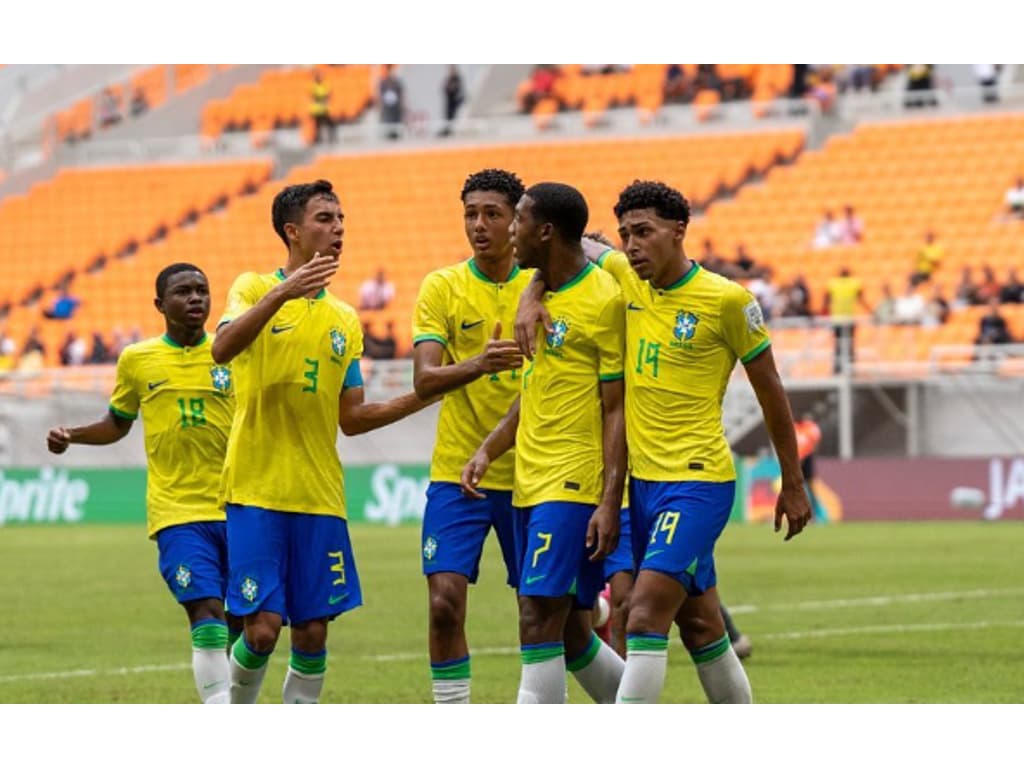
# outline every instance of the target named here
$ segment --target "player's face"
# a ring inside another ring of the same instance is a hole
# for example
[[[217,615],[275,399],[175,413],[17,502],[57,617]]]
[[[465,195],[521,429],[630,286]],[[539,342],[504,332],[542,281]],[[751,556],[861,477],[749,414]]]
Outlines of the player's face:
[[[620,219],[618,232],[622,242],[622,249],[639,277],[644,280],[649,280],[656,285],[666,285],[665,278],[672,273],[681,254],[681,245],[685,230],[684,223],[664,219],[657,215],[653,208],[628,210]]]
[[[489,260],[498,259],[507,255],[511,249],[510,238],[510,228],[514,212],[503,193],[492,191],[472,191],[467,194],[464,203],[464,222],[466,235],[476,259]]]
[[[342,251],[344,230],[344,217],[339,202],[327,197],[317,195],[307,202],[302,222],[294,228],[300,252],[310,259],[316,252],[338,259]]]
[[[520,267],[531,268],[539,266],[542,253],[540,232],[538,224],[532,213],[533,201],[530,197],[523,195],[516,207],[514,216],[510,227],[511,243],[515,250],[515,258]]]
[[[157,300],[157,307],[165,316],[169,327],[177,326],[189,330],[196,330],[204,327],[210,312],[210,294],[208,282],[204,275],[195,271],[175,273],[168,279],[163,298]]]

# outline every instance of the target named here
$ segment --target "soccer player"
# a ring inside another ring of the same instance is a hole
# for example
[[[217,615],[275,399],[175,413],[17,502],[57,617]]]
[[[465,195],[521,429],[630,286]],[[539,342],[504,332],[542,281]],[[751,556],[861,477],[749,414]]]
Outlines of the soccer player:
[[[324,682],[328,621],[362,604],[361,589],[346,522],[342,469],[336,449],[338,426],[348,436],[389,424],[426,406],[413,392],[383,403],[365,403],[359,364],[363,343],[357,312],[325,290],[337,268],[343,244],[343,212],[330,181],[285,186],[272,204],[272,225],[289,252],[285,266],[269,274],[245,273],[235,280],[212,352],[217,363],[233,362],[238,405],[227,447],[222,484],[227,516],[230,573],[227,599],[230,612],[244,617],[244,633],[231,651],[231,702],[255,703],[284,619],[291,624],[291,657],[281,696],[286,703],[317,703]]]
[[[177,262],[163,269],[156,278],[155,308],[165,317],[166,334],[127,346],[118,357],[116,382],[108,411],[102,420],[83,426],[53,428],[47,435],[48,450],[61,455],[70,444],[109,445],[122,439],[142,412],[147,465],[147,524],[149,537],[157,541],[160,574],[186,613],[191,628],[193,676],[201,700],[209,705],[229,702],[229,634],[237,635],[241,620],[230,618],[235,630],[230,633],[224,607],[228,570],[225,516],[218,503],[219,480],[235,405],[231,369],[214,363],[211,353],[212,341],[204,329],[211,308],[208,279],[196,265]]]
[[[713,548],[729,517],[735,490],[735,470],[722,423],[721,401],[736,359],[741,360],[759,401],[782,471],[782,491],[776,506],[775,531],[787,518],[787,540],[800,533],[810,518],[810,507],[803,487],[790,408],[775,365],[759,304],[742,286],[705,270],[686,256],[683,246],[690,210],[684,196],[661,182],[636,181],[621,192],[615,211],[625,253],[607,250],[600,258],[601,266],[621,284],[627,304],[626,428],[630,452],[630,503],[634,550],[640,568],[631,597],[627,628],[627,664],[616,700],[623,703],[658,701],[666,672],[668,631],[675,620],[710,702],[751,702],[750,684],[729,640],[718,605]],[[526,356],[532,356],[530,332],[540,312],[525,308],[515,331]],[[533,288],[523,296],[536,298]]]
[[[624,306],[620,290],[613,279],[587,260],[580,240],[588,218],[587,204],[578,190],[565,184],[545,183],[530,186],[516,206],[512,231],[519,266],[536,268],[548,290],[543,300],[554,321],[541,353],[522,374],[520,397],[462,470],[462,486],[472,496],[493,462],[514,444],[516,448],[513,499],[521,517],[517,532],[517,551],[521,564],[519,594],[522,669],[518,703],[563,703],[567,667],[596,700],[604,700],[592,675],[617,680],[623,666],[620,658],[591,632],[583,657],[567,661],[567,631],[571,612],[587,618],[604,581],[602,561],[617,545],[626,456],[623,414],[623,362]]]
[[[469,703],[472,671],[465,627],[468,584],[476,582],[484,542],[492,527],[497,537],[507,569],[507,584],[518,587],[511,499],[514,456],[512,451],[495,462],[483,485],[487,494],[482,498],[468,498],[461,493],[459,483],[463,465],[511,406],[519,391],[522,358],[515,340],[501,338],[501,328],[511,329],[521,291],[529,281],[532,272],[519,269],[513,257],[509,228],[524,187],[518,176],[505,170],[485,169],[468,176],[461,192],[465,230],[473,255],[469,260],[431,272],[423,280],[416,305],[413,326],[415,390],[423,398],[442,396],[421,538],[422,568],[427,579],[429,606],[429,647],[433,695],[435,703]]]

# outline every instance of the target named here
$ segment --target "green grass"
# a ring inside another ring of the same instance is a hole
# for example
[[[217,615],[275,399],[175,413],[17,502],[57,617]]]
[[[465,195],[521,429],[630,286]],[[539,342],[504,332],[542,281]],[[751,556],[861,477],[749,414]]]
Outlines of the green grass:
[[[765,527],[730,525],[717,548],[719,588],[755,649],[746,666],[758,702],[987,702],[1006,703],[1022,701],[1024,606],[1024,524],[1004,523],[845,524],[811,529],[787,544]],[[141,526],[12,528],[0,529],[0,585],[5,623],[0,635],[0,702],[191,702],[197,700],[191,677],[188,623],[157,574],[155,544],[147,540]],[[323,695],[324,702],[430,702],[430,684],[426,649],[426,588],[419,570],[417,527],[352,529],[366,605],[331,624],[329,669]],[[512,592],[504,586],[499,556],[492,540],[486,553],[481,582],[470,591],[468,634],[473,655],[473,701],[514,702],[518,683],[517,623]],[[704,698],[691,663],[677,638],[673,638],[663,702],[703,702]],[[271,662],[260,701],[277,702],[287,661],[287,638],[283,638]],[[582,703],[587,698],[573,680],[569,700]]]

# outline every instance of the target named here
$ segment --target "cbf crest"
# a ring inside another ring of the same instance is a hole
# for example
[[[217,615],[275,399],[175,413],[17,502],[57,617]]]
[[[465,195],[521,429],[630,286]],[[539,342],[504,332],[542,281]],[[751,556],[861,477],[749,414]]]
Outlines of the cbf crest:
[[[343,332],[335,327],[330,330],[330,338],[332,351],[336,356],[341,357],[344,355],[346,348],[347,341]]]
[[[546,335],[546,341],[549,353],[561,357],[562,354],[560,348],[564,345],[566,336],[569,329],[569,322],[564,318],[557,318],[552,325],[552,331]]]
[[[231,372],[229,368],[225,366],[218,365],[212,367],[210,370],[212,385],[217,392],[225,393],[231,388]]]
[[[691,313],[686,311],[679,311],[676,316],[674,331],[675,338],[679,341],[687,341],[692,339],[699,321],[698,317]]]

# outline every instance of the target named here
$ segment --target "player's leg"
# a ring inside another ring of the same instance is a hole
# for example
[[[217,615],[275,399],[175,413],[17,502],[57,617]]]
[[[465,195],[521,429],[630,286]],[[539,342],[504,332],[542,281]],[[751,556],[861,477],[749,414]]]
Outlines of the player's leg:
[[[631,517],[628,507],[622,509],[620,517],[620,534],[619,543],[615,550],[605,561],[604,569],[605,579],[609,587],[610,616],[609,621],[609,645],[624,659],[626,655],[626,625],[629,598],[633,587],[635,569],[631,530]]]
[[[229,668],[225,652],[228,640],[228,631],[224,609],[224,592],[226,584],[222,549],[225,539],[225,524],[221,522],[201,522],[174,526],[161,530],[157,535],[160,571],[165,581],[188,616],[192,645],[192,667],[196,688],[202,703],[229,703]]]
[[[624,668],[624,661],[613,648],[603,641],[593,629],[591,602],[586,608],[575,603],[567,619],[564,632],[565,661],[567,670],[571,673],[595,703],[611,704],[615,702],[615,698]]]
[[[748,636],[744,635],[741,631],[724,603],[720,603],[720,611],[730,642],[739,658],[743,659],[749,656],[752,652],[752,644]]]
[[[710,703],[752,703],[752,694],[748,677],[732,645],[724,623],[717,590],[714,586],[709,586],[703,594],[690,596],[676,618],[683,641],[695,665],[702,685]]]
[[[465,628],[468,584],[476,580],[485,539],[491,526],[491,509],[510,493],[487,490],[488,497],[481,500],[465,498],[457,484],[437,482],[429,485],[421,537],[422,570],[428,581],[428,643],[430,658],[433,696],[435,703],[470,703],[471,663]]]
[[[362,604],[361,586],[346,521],[336,516],[303,514],[288,514],[289,534],[286,575],[286,609],[291,625],[291,653],[282,691],[282,702],[310,704],[319,702],[328,663],[326,643],[328,621],[341,614],[353,610]]]
[[[285,594],[282,574],[286,558],[286,514],[254,507],[226,504],[227,522],[229,575],[227,593],[227,611],[243,620],[243,633],[232,647],[230,664],[231,676],[231,703],[256,703],[270,656],[276,645],[285,613]]]

